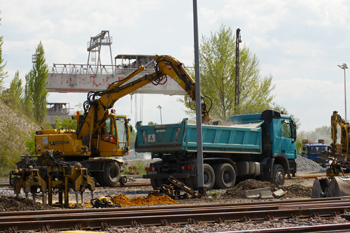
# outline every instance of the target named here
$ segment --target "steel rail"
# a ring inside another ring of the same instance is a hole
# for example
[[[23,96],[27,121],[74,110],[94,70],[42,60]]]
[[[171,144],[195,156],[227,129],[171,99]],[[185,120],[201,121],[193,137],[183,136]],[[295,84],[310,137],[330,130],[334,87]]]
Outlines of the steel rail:
[[[302,233],[307,232],[319,232],[317,233],[324,232],[349,232],[350,227],[350,223],[342,223],[338,224],[328,224],[322,225],[302,226],[291,227],[279,228],[257,229],[251,230],[229,231],[225,231],[225,233],[254,233],[258,232],[261,233],[272,233],[293,232],[298,233],[298,232]]]
[[[332,202],[320,204],[319,202],[313,204],[307,203],[297,205],[291,202],[287,209],[285,204],[282,209],[279,208],[280,204],[274,206],[270,205],[270,208],[263,208],[259,209],[239,207],[237,208],[223,207],[219,208],[213,204],[211,208],[207,207],[203,208],[197,207],[178,209],[167,209],[156,211],[147,209],[142,211],[138,210],[132,211],[118,211],[103,213],[83,213],[85,212],[70,214],[54,214],[50,216],[45,215],[39,216],[25,216],[24,218],[12,217],[14,221],[10,222],[8,217],[3,216],[2,218],[6,222],[0,222],[0,230],[3,231],[7,229],[15,229],[19,231],[33,230],[38,229],[44,226],[50,229],[69,229],[78,224],[83,229],[89,229],[100,228],[102,223],[113,226],[128,227],[136,224],[149,225],[161,225],[165,218],[169,222],[183,224],[188,223],[190,218],[195,221],[208,222],[218,221],[220,219],[224,219],[228,221],[264,220],[275,218],[301,217],[320,216],[329,216],[350,208],[350,202]],[[256,203],[255,204],[260,206],[260,204]]]
[[[350,201],[350,197],[333,197],[329,198],[325,198],[303,199],[296,199],[275,201],[257,202],[225,203],[213,204],[189,205],[185,205],[181,204],[177,205],[159,206],[137,207],[123,207],[96,209],[93,208],[89,209],[81,209],[83,208],[75,209],[64,209],[48,210],[24,211],[0,212],[0,218],[3,216],[15,216],[36,215],[59,214],[82,213],[90,213],[122,211],[141,211],[146,209],[156,211],[169,209],[173,210],[175,209],[198,208],[213,207],[217,208],[224,207],[230,207],[234,208],[241,207],[258,206],[262,207],[264,206],[279,205],[279,208],[283,208],[283,206],[293,205],[308,204],[312,203],[316,205],[333,202],[334,203],[339,202],[343,203],[347,201]]]

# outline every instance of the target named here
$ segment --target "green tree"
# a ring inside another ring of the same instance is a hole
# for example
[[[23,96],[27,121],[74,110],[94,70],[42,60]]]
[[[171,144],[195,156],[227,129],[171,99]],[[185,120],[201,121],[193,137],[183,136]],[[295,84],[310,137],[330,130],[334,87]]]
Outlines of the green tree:
[[[23,92],[22,81],[19,77],[19,71],[17,71],[13,79],[10,84],[10,87],[8,97],[9,102],[12,106],[17,108],[21,106]]]
[[[73,120],[73,119],[69,117],[70,118],[64,118],[62,122],[62,127],[65,129],[71,129],[76,130],[77,128],[77,120]]]
[[[2,49],[3,41],[3,36],[0,36],[0,90],[1,92],[4,88],[3,83],[4,85],[4,80],[7,76],[7,70],[5,73],[4,69],[5,65],[6,67],[6,63],[3,58],[3,53]],[[1,19],[0,17],[0,21],[1,23]],[[0,13],[1,15],[1,10]]]
[[[55,127],[56,129],[60,129],[63,128],[62,122],[60,117],[59,116],[55,116],[55,120],[56,124]]]
[[[302,140],[303,139],[308,139],[308,141],[310,141],[314,143],[318,142],[318,139],[322,139],[326,142],[325,143],[329,145],[332,141],[331,136],[331,126],[321,126],[312,131],[306,131],[308,132],[303,131],[298,134],[298,139]],[[338,142],[340,141],[341,133],[340,127],[338,127],[337,135],[338,141]]]
[[[26,82],[24,88],[23,107],[25,113],[28,117],[32,117],[33,111],[33,106],[32,95],[34,87],[33,86],[33,75],[31,75],[31,70],[29,73],[25,75],[25,80]]]
[[[25,141],[25,145],[29,154],[32,155],[36,154],[35,153],[35,131],[34,131],[30,134],[30,138],[26,139]]]
[[[61,119],[59,116],[55,116],[55,120],[56,124],[55,125],[55,129],[71,129],[76,130],[77,128],[77,120],[73,120],[73,119],[69,117],[70,118],[65,118]]]
[[[131,128],[129,137],[130,141],[130,147],[131,149],[135,149],[135,143],[137,132],[135,129],[136,128],[133,128],[130,124],[130,128]]]
[[[41,41],[36,49],[36,60],[30,73],[30,79],[32,80],[33,84],[32,83],[33,90],[30,94],[33,106],[33,115],[36,122],[40,123],[44,122],[47,112],[47,103],[46,99],[48,95],[48,91],[46,90],[46,86],[48,82],[47,78],[49,75],[48,65],[46,63],[45,55],[43,46]]]
[[[212,32],[210,37],[202,36],[199,57],[201,84],[202,93],[207,96],[212,100],[212,105],[211,114],[213,119],[225,121],[231,116],[241,114],[245,114],[260,113],[264,110],[268,109],[274,96],[270,94],[274,87],[272,84],[272,75],[262,78],[260,74],[259,62],[256,56],[245,45],[240,50],[240,72],[239,77],[240,83],[239,87],[240,91],[240,103],[235,112],[235,62],[236,56],[235,37],[231,28],[226,28],[225,26],[221,26],[218,32]]]

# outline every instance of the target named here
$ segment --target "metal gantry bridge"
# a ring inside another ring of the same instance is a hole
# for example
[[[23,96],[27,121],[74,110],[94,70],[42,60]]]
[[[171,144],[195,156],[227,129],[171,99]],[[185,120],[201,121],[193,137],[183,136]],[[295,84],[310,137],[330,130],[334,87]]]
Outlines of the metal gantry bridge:
[[[50,69],[50,74],[48,78],[48,84],[46,87],[49,92],[81,92],[86,93],[90,91],[106,90],[112,82],[121,80],[140,66],[147,63],[153,59],[153,55],[145,55],[125,54],[117,55],[113,60],[111,48],[112,38],[109,33],[109,31],[103,30],[98,35],[91,37],[89,42],[87,43],[88,59],[86,64],[54,64]],[[156,86],[149,84],[134,93],[162,94],[171,95],[184,95],[185,93],[181,87],[172,79],[168,78],[166,84]],[[101,61],[101,50],[102,46],[109,46],[110,56],[111,60],[110,64],[103,65]],[[135,77],[130,82],[146,74],[153,73],[154,71],[153,67],[149,66],[142,72]]]

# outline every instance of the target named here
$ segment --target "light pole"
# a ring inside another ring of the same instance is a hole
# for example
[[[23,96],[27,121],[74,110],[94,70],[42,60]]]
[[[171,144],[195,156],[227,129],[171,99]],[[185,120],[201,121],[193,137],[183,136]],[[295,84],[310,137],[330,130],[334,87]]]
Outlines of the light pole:
[[[156,107],[160,109],[160,115],[161,125],[162,123],[162,115],[161,111],[162,107],[159,105]]]
[[[345,107],[345,120],[347,123],[347,112],[346,97],[346,74],[345,69],[348,69],[347,65],[346,64],[346,63],[341,64],[343,65],[338,65],[340,68],[344,70],[344,91]]]

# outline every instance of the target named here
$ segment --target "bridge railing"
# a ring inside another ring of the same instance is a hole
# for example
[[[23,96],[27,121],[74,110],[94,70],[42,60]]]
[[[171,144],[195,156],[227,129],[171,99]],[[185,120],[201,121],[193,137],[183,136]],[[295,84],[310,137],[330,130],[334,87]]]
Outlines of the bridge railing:
[[[121,75],[125,76],[134,71],[139,67],[135,67],[130,65],[102,65],[96,66],[98,65],[76,64],[55,64],[51,67],[49,67],[49,70],[51,74],[66,74],[70,75],[87,74],[95,75],[99,74],[112,75]],[[150,73],[154,72],[154,68],[152,66],[148,66],[145,71],[141,72],[144,73]]]

